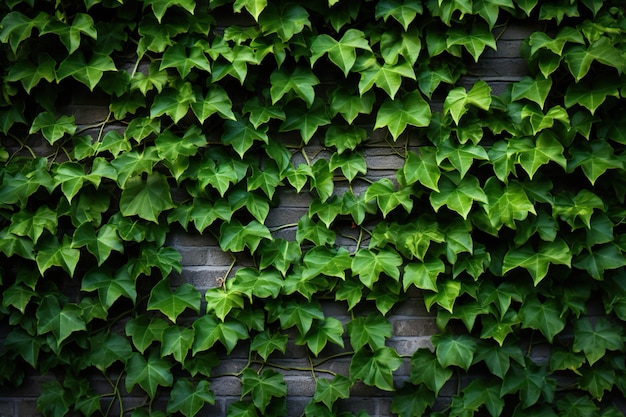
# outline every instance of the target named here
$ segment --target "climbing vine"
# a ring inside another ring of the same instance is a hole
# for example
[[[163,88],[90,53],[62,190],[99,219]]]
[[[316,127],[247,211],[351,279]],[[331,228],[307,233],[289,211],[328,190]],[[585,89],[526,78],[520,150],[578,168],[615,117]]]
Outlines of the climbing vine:
[[[123,389],[145,392],[145,402],[126,412],[131,416],[193,415],[215,400],[210,379],[221,355],[242,347],[249,352],[249,363],[238,373],[243,397],[228,407],[228,416],[286,415],[287,388],[277,361],[291,338],[307,349],[317,390],[304,411],[307,416],[335,415],[357,381],[393,394],[392,411],[400,416],[559,415],[620,416],[615,400],[625,396],[626,224],[626,106],[626,17],[620,0],[376,0],[281,1],[259,0],[8,0],[0,3],[0,290],[0,325],[7,330],[0,352],[0,386],[19,385],[30,372],[58,377],[43,384],[38,406],[44,416],[107,415],[113,407],[123,408]],[[175,285],[172,278],[181,272],[181,255],[167,243],[171,232],[181,229],[214,237],[235,262],[219,286],[202,293],[190,284]],[[487,81],[470,77],[467,69],[496,47],[497,38],[513,20],[535,28],[521,48],[529,73],[496,95]],[[404,359],[385,342],[393,333],[387,315],[415,287],[440,328],[431,345]],[[268,215],[286,192],[313,196],[309,212],[297,221],[294,240],[265,225]],[[371,177],[365,155],[370,141],[381,134],[402,162],[393,176]],[[107,108],[99,122],[85,127],[69,109],[80,96]],[[324,369],[326,353],[333,344],[350,360],[348,375]],[[335,300],[353,313],[347,324],[323,312],[320,299]],[[410,380],[400,386],[392,376],[405,360],[410,360]],[[110,393],[98,392],[89,382],[94,373],[110,382]],[[440,399],[443,385],[457,380],[450,402]],[[347,229],[354,244],[337,243]],[[234,267],[239,257],[250,257],[250,265]]]

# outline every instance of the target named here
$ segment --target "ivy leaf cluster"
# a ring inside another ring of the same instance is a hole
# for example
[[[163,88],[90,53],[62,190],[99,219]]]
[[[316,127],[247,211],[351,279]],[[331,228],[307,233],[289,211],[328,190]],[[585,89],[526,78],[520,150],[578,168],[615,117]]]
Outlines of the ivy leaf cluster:
[[[44,416],[111,415],[113,408],[133,416],[164,415],[195,416],[217,401],[212,386],[218,364],[236,350],[249,360],[233,375],[241,382],[241,398],[228,406],[227,416],[286,415],[288,387],[283,372],[292,370],[281,361],[291,343],[305,350],[316,387],[303,415],[355,415],[345,409],[359,383],[392,397],[392,411],[400,416],[543,415],[619,416],[619,399],[625,397],[624,324],[626,317],[625,163],[626,17],[618,0],[405,0],[348,1],[196,0],[10,0],[0,4],[0,327],[8,329],[0,346],[0,386],[20,385],[32,374],[55,376],[44,384],[36,405]],[[203,290],[181,281],[182,258],[171,242],[184,233],[201,235],[234,262],[210,289]],[[404,357],[391,346],[393,309],[417,293],[439,328],[430,345]],[[519,48],[528,72],[498,88],[475,72],[480,65],[497,65],[498,37],[516,23],[533,30]],[[293,224],[274,225],[268,220],[293,196],[309,202]],[[146,401],[125,411],[124,390],[142,393]],[[381,172],[375,162],[383,149],[396,168]],[[349,363],[343,374],[324,365],[340,356]],[[335,318],[322,307],[332,302],[343,307],[347,316]],[[104,389],[93,385],[94,374],[110,384]],[[407,382],[394,378],[401,366],[408,374]]]

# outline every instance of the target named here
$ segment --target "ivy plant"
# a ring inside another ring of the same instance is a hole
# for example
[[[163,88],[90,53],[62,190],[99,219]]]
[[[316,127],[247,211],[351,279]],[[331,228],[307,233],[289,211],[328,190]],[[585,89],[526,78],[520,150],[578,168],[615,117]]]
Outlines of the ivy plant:
[[[330,0],[326,1],[222,0],[10,0],[0,3],[0,326],[7,331],[0,341],[0,388],[21,385],[32,375],[55,376],[43,384],[36,406],[45,417],[70,415],[193,416],[215,401],[213,369],[234,350],[246,352],[247,362],[234,376],[241,382],[241,398],[228,406],[227,416],[285,415],[288,390],[280,360],[292,342],[306,350],[316,389],[303,413],[309,416],[342,415],[358,383],[392,397],[392,412],[400,416],[543,415],[621,416],[625,386],[626,228],[626,112],[626,15],[620,0]],[[208,235],[234,262],[215,288],[202,291],[178,279],[183,265],[170,237],[183,233]],[[393,308],[417,290],[439,328],[428,347],[402,357],[391,345]],[[533,30],[520,46],[527,73],[497,89],[475,69],[497,64],[498,37],[516,22]],[[266,220],[288,193],[312,202],[287,235]],[[394,173],[373,171],[372,146],[386,147],[398,162]],[[345,322],[324,312],[325,303],[338,303],[347,311]],[[124,389],[144,395],[143,403],[125,410]],[[349,363],[344,373],[324,368],[324,363],[338,355]],[[409,379],[401,383],[393,375],[405,363]],[[94,374],[110,384],[105,390],[92,384]]]

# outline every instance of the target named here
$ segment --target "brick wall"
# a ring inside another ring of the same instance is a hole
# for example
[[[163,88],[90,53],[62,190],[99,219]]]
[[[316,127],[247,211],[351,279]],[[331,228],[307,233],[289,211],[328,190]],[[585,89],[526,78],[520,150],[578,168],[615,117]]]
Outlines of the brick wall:
[[[182,274],[175,279],[175,283],[189,282],[202,291],[217,286],[219,281],[229,272],[231,277],[236,269],[250,264],[250,259],[237,258],[232,269],[233,257],[221,251],[214,238],[178,230],[171,233],[169,243],[182,254]],[[430,336],[437,332],[435,320],[426,310],[420,293],[413,289],[407,294],[407,298],[390,312],[388,318],[393,328],[393,334],[387,343],[404,357],[405,364],[395,372],[395,382],[399,386],[409,378],[409,358],[418,348],[430,346]],[[495,94],[500,93],[508,83],[520,79],[527,70],[519,52],[520,44],[534,29],[510,22],[498,37],[498,51],[486,51],[479,64],[471,65],[463,83],[471,86],[478,78],[487,81]],[[289,416],[300,415],[314,393],[315,386],[304,346],[297,346],[292,338],[284,355],[272,360],[278,371],[283,372],[288,389],[287,407]],[[199,416],[225,416],[228,403],[241,399],[240,379],[232,375],[240,371],[248,362],[248,350],[243,346],[229,355],[223,354],[220,365],[215,368],[210,381],[216,400],[213,406],[205,406]],[[400,150],[420,146],[413,137],[404,135],[392,144],[384,138],[384,129],[372,132],[364,151],[368,168],[368,177],[372,180],[384,177],[394,178],[396,170],[405,162],[393,152],[392,145]],[[311,199],[305,195],[282,192],[279,196],[280,206],[271,209],[266,224],[275,235],[295,240],[296,223],[308,210]],[[53,377],[32,376],[17,390],[0,389],[0,417],[24,417],[37,416],[36,400],[41,390],[41,384]],[[339,404],[349,411],[365,411],[371,416],[391,416],[391,397],[379,390],[358,383],[353,388],[350,400]],[[87,93],[73,97],[64,112],[75,116],[76,123],[87,127],[106,119],[108,107],[100,104],[100,99]],[[315,368],[318,376],[325,377],[324,370],[348,375],[349,356],[341,357],[342,349],[334,345],[329,355],[336,356]],[[350,319],[350,313],[340,304],[322,300],[325,315],[334,317],[346,324]],[[325,156],[323,147],[314,138],[306,148],[307,155],[311,160]],[[132,392],[125,395],[124,410],[129,411],[144,400],[140,392]],[[354,249],[354,240],[338,236],[337,244],[344,246],[349,250]],[[457,382],[452,379],[441,391],[442,396],[455,391]],[[103,379],[94,381],[94,386],[102,388],[102,392],[110,392],[109,382]],[[120,409],[116,404],[109,415],[119,415]],[[340,193],[343,185],[337,182],[335,192]],[[40,147],[46,147],[46,142],[42,140]],[[295,164],[300,155],[294,155]]]

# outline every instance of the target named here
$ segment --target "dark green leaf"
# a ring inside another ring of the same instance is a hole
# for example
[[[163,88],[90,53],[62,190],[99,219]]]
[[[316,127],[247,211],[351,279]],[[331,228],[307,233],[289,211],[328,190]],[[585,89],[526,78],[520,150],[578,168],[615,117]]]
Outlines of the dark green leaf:
[[[393,372],[399,368],[403,361],[394,349],[388,347],[384,347],[371,352],[366,349],[361,349],[355,353],[350,364],[350,374],[352,379],[361,379],[366,385],[374,386],[382,390],[389,391],[394,391],[393,380]]]
[[[158,386],[170,387],[173,382],[173,376],[171,372],[171,363],[165,359],[159,357],[157,351],[152,351],[147,358],[138,353],[133,353],[128,362],[126,381],[126,388],[129,392],[137,383],[151,398],[155,398]]]

